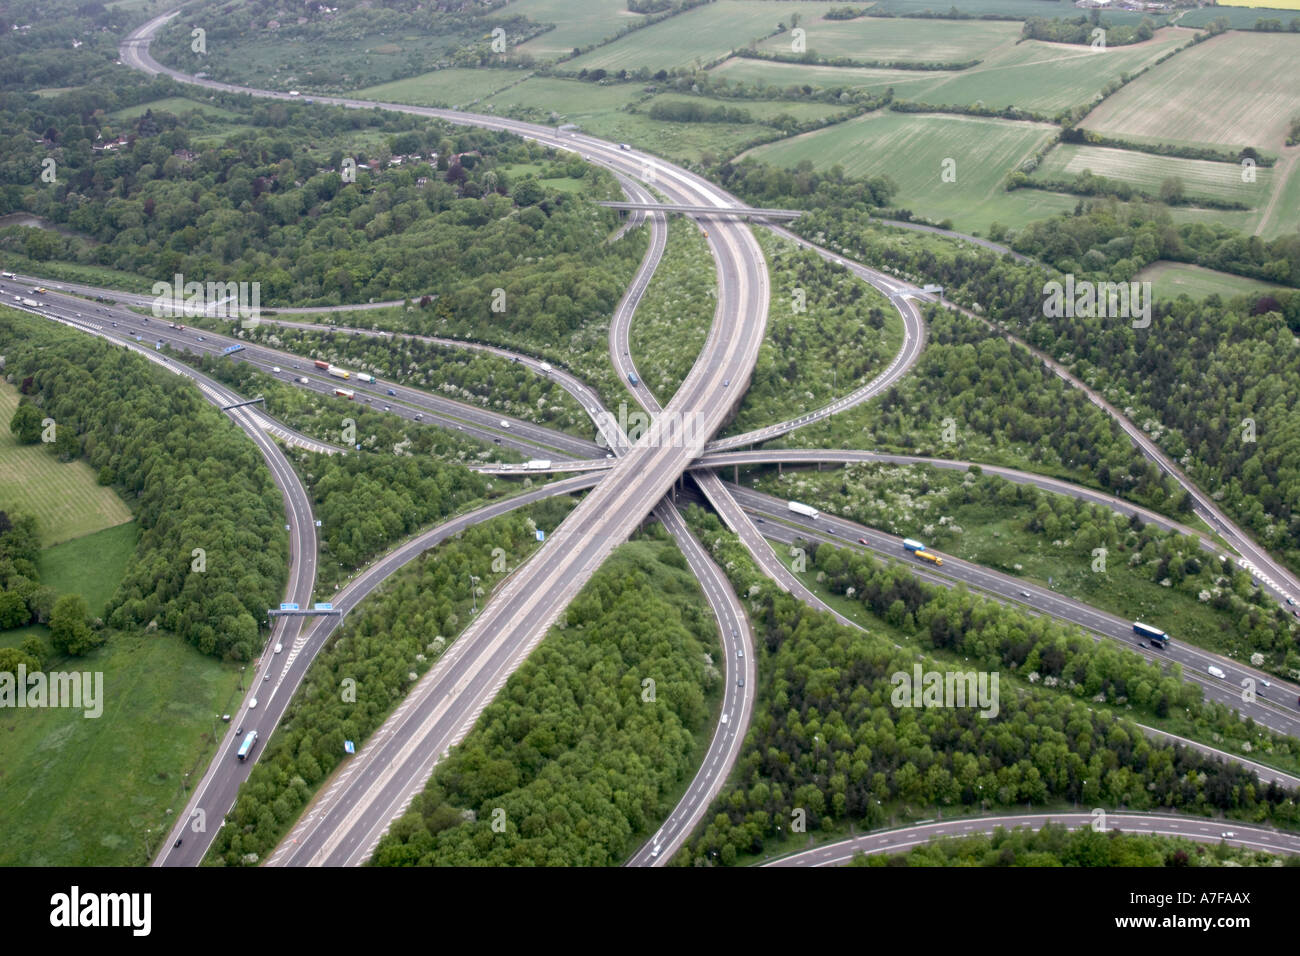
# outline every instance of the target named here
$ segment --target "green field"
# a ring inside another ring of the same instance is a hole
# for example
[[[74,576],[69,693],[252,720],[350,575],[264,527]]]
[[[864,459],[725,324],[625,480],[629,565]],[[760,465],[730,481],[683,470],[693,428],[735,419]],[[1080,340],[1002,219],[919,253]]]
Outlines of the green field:
[[[59,462],[46,444],[19,445],[7,426],[18,404],[19,392],[12,386],[0,382],[0,507],[34,515],[37,519],[43,545],[49,546],[131,521],[132,515],[128,507],[110,488],[98,485],[93,469],[84,461]]]
[[[1055,135],[1053,126],[952,115],[879,112],[751,150],[746,155],[775,166],[792,167],[802,160],[811,160],[818,169],[840,164],[847,175],[856,177],[886,175],[900,188],[891,203],[936,221],[950,218],[961,231],[984,230],[995,220],[1009,226],[1053,214],[1059,208],[1072,208],[1076,199],[1043,193],[1028,198],[1004,191],[1002,184],[1009,173]],[[955,160],[956,182],[941,181],[944,160]]]
[[[1266,238],[1272,238],[1282,234],[1300,231],[1300,156],[1293,150],[1277,161],[1272,170],[1274,185],[1273,194],[1265,208],[1256,229],[1257,233]]]
[[[644,113],[628,113],[622,108],[645,94],[637,84],[602,84],[546,77],[534,77],[476,105],[475,109],[482,112],[508,113],[539,122],[555,120],[564,123],[576,123],[586,132],[611,141],[632,143],[651,152],[675,161],[697,162],[705,152],[726,156],[741,149],[769,131],[755,124],[675,123],[654,120]],[[748,108],[749,101],[734,101],[733,106]],[[757,104],[756,114],[767,108],[766,104]]]
[[[468,104],[518,81],[528,74],[520,70],[449,68],[422,74],[409,78],[365,88],[354,93],[357,98],[427,106],[455,107]]]
[[[616,111],[643,95],[641,87],[630,84],[618,84],[604,85],[582,81],[538,76],[484,99],[474,108],[480,112],[522,111],[542,120],[549,119],[555,113],[562,122],[575,122],[581,125],[591,117]]]
[[[1300,72],[1294,67],[1300,58],[1300,35],[1230,32],[1211,39],[1179,54],[1108,98],[1079,125],[1105,134],[1144,141],[1241,147],[1253,145],[1273,154],[1282,149],[1291,118],[1300,113]]]
[[[182,805],[180,785],[186,771],[196,782],[212,752],[212,733],[227,729],[214,718],[234,705],[238,673],[169,635],[116,635],[102,648],[82,658],[47,660],[44,669],[103,672],[103,716],[89,720],[80,709],[0,709],[0,830],[7,835],[0,850],[0,866],[115,866],[144,864]]]
[[[806,50],[825,58],[843,57],[870,61],[959,62],[985,57],[995,48],[1014,45],[1021,33],[1021,23],[1009,21],[960,21],[952,20],[863,18],[847,20],[801,17],[799,26],[804,29]],[[794,52],[790,35],[784,34],[759,43],[758,49],[775,53],[790,54]]]
[[[1081,11],[1069,0],[962,0],[956,3],[945,3],[932,0],[876,0],[876,3],[852,3],[851,6],[869,6],[873,9],[888,12],[900,17],[913,16],[927,12],[946,11],[955,6],[963,13],[976,17],[987,15],[994,15],[1018,17],[1073,18],[1079,16]],[[1140,19],[1141,15],[1130,13],[1126,11],[1108,11],[1105,15],[1116,22],[1127,22]]]
[[[108,115],[108,119],[115,121],[132,120],[144,115],[147,111],[168,112],[178,116],[191,111],[198,111],[208,116],[224,119],[234,119],[238,114],[220,107],[185,97],[166,97],[118,110]]]
[[[718,66],[714,72],[733,80],[783,87],[806,84],[824,89],[845,86],[882,93],[892,87],[898,99],[935,105],[982,105],[997,109],[1012,106],[1048,115],[1093,101],[1109,81],[1149,65],[1171,49],[1191,40],[1192,32],[1167,28],[1145,43],[1109,48],[1103,52],[1080,46],[1030,41],[999,46],[977,67],[961,71],[918,71],[842,68],[770,63],[736,58]],[[913,21],[921,44],[935,21]]]
[[[1181,25],[1193,27],[1206,27],[1219,17],[1226,18],[1233,29],[1244,30],[1251,30],[1258,19],[1265,18],[1274,18],[1281,19],[1285,25],[1296,13],[1298,0],[1279,0],[1283,4],[1290,2],[1291,6],[1285,10],[1276,6],[1279,1],[1275,0],[1269,7],[1233,6],[1214,5],[1186,11],[1178,20]]]
[[[919,93],[933,88],[941,78],[956,76],[956,72],[841,67],[780,63],[734,56],[713,68],[710,74],[730,81],[768,88],[774,91],[797,91],[805,84],[817,89],[861,89],[882,94],[892,87],[897,98],[905,100],[922,99]]]
[[[1188,197],[1208,197],[1243,202],[1260,211],[1267,202],[1274,187],[1273,170],[1266,168],[1256,168],[1254,183],[1242,183],[1242,168],[1236,164],[1175,158],[1120,149],[1064,144],[1050,150],[1032,178],[1073,178],[1088,170],[1096,175],[1130,184],[1152,195],[1158,195],[1162,182],[1173,177],[1180,180]]]
[[[133,521],[43,549],[39,561],[41,583],[51,586],[60,593],[78,593],[86,599],[92,615],[99,616],[125,573],[127,564],[134,553],[138,542],[139,526]]]
[[[1170,262],[1161,260],[1154,263],[1139,272],[1135,279],[1152,282],[1152,294],[1156,300],[1172,300],[1183,294],[1197,299],[1216,293],[1225,298],[1259,293],[1272,289],[1285,288],[1267,282],[1221,272],[1191,264]]]
[[[502,13],[526,16],[535,22],[546,24],[555,24],[555,28],[521,45],[517,51],[541,59],[551,59],[570,53],[574,47],[585,47],[611,37],[626,26],[642,21],[644,15],[628,12],[626,0],[582,0],[581,4],[569,0],[512,0]]]
[[[774,33],[779,23],[789,27],[791,13],[798,13],[803,22],[819,16],[837,4],[814,2],[787,3],[770,0],[717,0],[628,35],[568,62],[566,66],[574,70],[587,69],[623,70],[684,68],[709,63],[735,49]]]

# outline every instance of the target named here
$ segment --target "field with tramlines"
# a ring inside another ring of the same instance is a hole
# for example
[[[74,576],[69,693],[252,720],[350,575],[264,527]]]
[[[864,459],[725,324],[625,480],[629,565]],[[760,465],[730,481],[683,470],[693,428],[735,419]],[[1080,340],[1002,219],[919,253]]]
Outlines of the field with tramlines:
[[[1300,112],[1300,35],[1230,32],[1211,39],[1161,64],[1102,103],[1081,125],[1104,134],[1145,141],[1237,147],[1256,146],[1269,153],[1281,150],[1291,119]]]

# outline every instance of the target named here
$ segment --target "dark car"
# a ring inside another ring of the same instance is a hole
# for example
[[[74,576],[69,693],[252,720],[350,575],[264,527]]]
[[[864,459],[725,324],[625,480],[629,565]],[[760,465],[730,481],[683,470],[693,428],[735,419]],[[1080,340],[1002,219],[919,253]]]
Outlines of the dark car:
[[[394,389],[389,388],[388,390],[387,388],[387,395],[391,396],[395,396],[395,394],[396,394]]]

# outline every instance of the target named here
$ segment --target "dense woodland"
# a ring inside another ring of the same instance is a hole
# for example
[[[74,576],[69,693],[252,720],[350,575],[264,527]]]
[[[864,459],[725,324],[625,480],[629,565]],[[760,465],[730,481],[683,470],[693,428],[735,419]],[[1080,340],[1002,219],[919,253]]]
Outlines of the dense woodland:
[[[514,12],[501,0],[344,0],[296,5],[289,16],[282,0],[243,0],[235,5],[223,0],[212,0],[192,6],[186,15],[162,30],[152,47],[157,60],[189,73],[204,71],[218,79],[247,86],[283,88],[308,83],[317,92],[346,92],[438,68],[498,65],[502,58],[491,45],[493,30],[500,29],[509,50],[551,28]],[[195,52],[191,30],[195,23],[206,29],[204,52]]]
[[[1023,38],[1053,42],[1092,45],[1096,40],[1095,30],[1102,30],[1103,46],[1117,46],[1143,42],[1152,38],[1157,24],[1150,18],[1145,16],[1139,24],[1114,24],[1103,18],[1100,10],[1094,9],[1089,13],[1074,19],[1031,17],[1025,21],[1022,31]]]
[[[578,279],[624,248],[603,245],[616,216],[570,195],[546,190],[528,178],[515,183],[501,164],[546,161],[546,150],[482,130],[447,130],[390,113],[365,114],[379,130],[394,130],[384,146],[346,153],[358,163],[355,183],[342,180],[344,148],[327,143],[365,123],[338,111],[314,111],[292,104],[256,102],[247,106],[252,131],[236,134],[219,146],[199,144],[171,114],[147,112],[129,127],[129,144],[106,154],[90,149],[100,130],[67,117],[30,111],[19,114],[43,141],[27,143],[0,176],[28,187],[6,192],[10,204],[73,230],[84,239],[31,228],[0,235],[0,246],[38,261],[54,259],[100,265],[166,282],[176,273],[206,281],[259,281],[261,304],[337,304],[451,292],[482,276],[459,305],[482,319],[522,320],[519,310],[504,316],[491,312],[493,287],[524,298],[540,293],[533,322],[549,321],[551,330],[572,328],[604,304],[600,292],[587,293]],[[44,158],[55,158],[60,175],[53,185],[39,180]],[[591,180],[595,191],[599,174],[580,163],[561,166]],[[393,155],[422,155],[422,160],[389,167]],[[317,141],[314,153],[294,145]],[[7,137],[21,141],[23,130],[10,130]]]
[[[39,4],[6,4],[0,11],[0,90],[30,90],[112,82],[112,77],[121,75],[121,68],[115,68],[119,38],[146,18],[130,4],[105,4],[96,0],[40,0]]]
[[[1043,366],[1027,350],[991,335],[979,321],[938,307],[929,310],[929,340],[913,372],[866,407],[837,416],[830,427],[833,443],[852,448],[869,448],[1029,468],[1083,482],[1175,516],[1186,515],[1190,503],[1185,493],[1142,456],[1117,424]],[[794,447],[826,446],[828,436],[813,428],[791,433],[782,440]]]
[[[941,654],[970,658],[962,668],[1003,672],[999,715],[985,720],[975,708],[898,708],[892,705],[890,675],[916,664],[915,650],[897,648],[882,636],[850,629],[766,583],[738,541],[714,518],[694,511],[690,520],[743,594],[749,592],[761,655],[759,706],[730,785],[716,801],[708,823],[675,859],[679,864],[730,865],[769,846],[790,830],[795,808],[806,811],[807,832],[873,827],[929,815],[935,807],[971,808],[1072,803],[1091,808],[1172,809],[1294,826],[1300,815],[1295,794],[1192,750],[1152,742],[1131,722],[1090,707],[1087,699],[1129,701],[1138,715],[1158,715],[1174,707],[1201,709],[1205,723],[1226,735],[1259,732],[1220,706],[1201,704],[1200,690],[1124,651],[1100,644],[1072,629],[954,590],[935,589],[918,581],[909,570],[825,546],[817,551],[817,564],[831,584]],[[1270,747],[1294,756],[1296,741],[1261,734]],[[1009,672],[1045,689],[1020,689]],[[945,665],[931,661],[923,666],[943,671]]]
[[[329,644],[320,651],[282,721],[243,787],[225,827],[220,828],[206,861],[226,865],[256,864],[272,850],[326,777],[345,759],[344,740],[352,740],[358,749],[471,621],[470,574],[480,578],[479,588],[484,596],[506,575],[493,551],[499,547],[513,569],[535,547],[534,528],[553,530],[574,502],[566,498],[542,502],[522,512],[485,522],[424,553],[392,577],[344,621]]]
[[[901,335],[889,335],[887,327],[897,326],[896,310],[871,286],[808,250],[802,250],[762,229],[755,234],[767,257],[772,298],[765,337],[749,384],[736,417],[725,431],[735,433],[786,419],[825,404],[864,384],[887,367],[901,345]]]
[[[1044,284],[1062,279],[1061,273],[1037,264],[1023,264],[976,247],[900,243],[888,232],[846,221],[827,209],[800,218],[799,232],[843,244],[847,255],[885,266],[911,279],[944,283],[949,299],[979,310],[1068,365],[1148,430],[1206,491],[1216,497],[1263,544],[1295,568],[1300,568],[1300,425],[1294,415],[1300,384],[1293,341],[1300,328],[1300,293],[1281,292],[1223,301],[1215,296],[1199,302],[1186,298],[1153,304],[1151,328],[1134,330],[1129,319],[1044,316]],[[1300,283],[1300,235],[1267,241],[1243,237],[1200,223],[1173,227],[1162,208],[1099,201],[1043,225],[1027,227],[1015,240],[1016,247],[1041,246],[1040,254],[1080,280],[1105,281],[1131,277],[1141,265],[1163,258],[1187,260],[1195,249],[1198,265]],[[945,363],[931,395],[962,379]],[[930,361],[942,355],[931,344],[922,360],[922,374]],[[1004,402],[1023,406],[1027,396],[1007,393]],[[1003,348],[996,339],[988,339],[975,349]],[[935,320],[935,342],[941,342],[942,326]],[[1084,449],[1084,455],[1097,458],[1097,449]]]
[[[333,561],[346,571],[361,567],[425,525],[438,521],[484,497],[490,480],[463,467],[424,456],[354,454],[335,456],[302,452],[300,458],[312,499],[313,513],[321,523],[322,585],[332,574],[323,567]]]
[[[37,565],[41,544],[36,518],[32,515],[0,511],[0,630],[7,630],[25,625],[32,621],[47,623],[56,595],[52,588],[41,585]],[[14,427],[14,435],[20,442],[30,443],[31,439],[27,439]]]
[[[554,628],[487,707],[467,738],[436,769],[427,787],[381,841],[373,860],[376,865],[464,866],[475,865],[617,866],[661,825],[683,783],[692,776],[716,706],[710,700],[721,679],[715,623],[678,548],[660,528],[649,539],[625,546],[599,569]],[[647,679],[654,681],[652,700],[647,699]]]
[[[125,350],[31,316],[0,309],[0,349],[6,357],[6,373],[24,395],[23,401],[56,421],[58,439],[50,453],[83,458],[129,503],[142,529],[137,550],[108,606],[107,624],[120,629],[156,626],[181,636],[204,653],[235,660],[250,660],[260,645],[259,626],[267,609],[280,600],[289,555],[281,495],[254,444],[186,381]],[[194,549],[204,549],[204,570],[196,571]]]

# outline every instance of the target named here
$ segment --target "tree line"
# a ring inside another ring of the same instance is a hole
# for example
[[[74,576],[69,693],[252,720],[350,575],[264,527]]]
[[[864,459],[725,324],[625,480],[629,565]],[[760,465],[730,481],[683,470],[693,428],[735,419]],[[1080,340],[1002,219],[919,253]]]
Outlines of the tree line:
[[[250,660],[260,644],[259,623],[283,591],[288,554],[281,496],[254,445],[187,382],[126,350],[27,315],[5,310],[0,314],[0,339],[9,375],[18,383],[24,402],[55,421],[59,438],[51,453],[83,458],[97,471],[99,483],[112,486],[132,508],[142,530],[137,548],[107,608],[106,622],[117,630],[153,626],[177,634],[204,653],[232,660]]]

